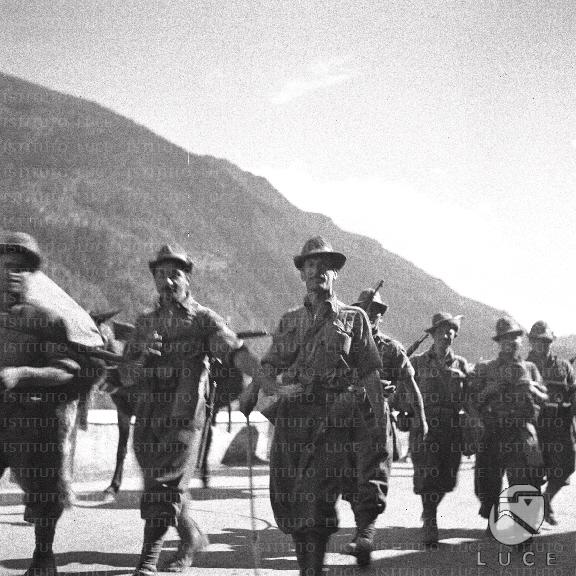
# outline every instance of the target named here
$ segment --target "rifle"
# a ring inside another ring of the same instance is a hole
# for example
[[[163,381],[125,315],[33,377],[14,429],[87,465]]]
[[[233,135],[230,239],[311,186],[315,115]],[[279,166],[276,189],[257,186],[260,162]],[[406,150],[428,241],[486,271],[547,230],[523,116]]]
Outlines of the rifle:
[[[410,357],[414,354],[422,343],[428,338],[429,334],[427,333],[420,338],[415,341],[406,351],[406,356]]]

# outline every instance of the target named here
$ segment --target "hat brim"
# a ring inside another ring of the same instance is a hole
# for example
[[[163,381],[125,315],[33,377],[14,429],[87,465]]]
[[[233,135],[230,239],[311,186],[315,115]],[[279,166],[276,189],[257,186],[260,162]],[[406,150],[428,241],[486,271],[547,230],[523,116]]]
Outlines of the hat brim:
[[[387,309],[388,309],[388,305],[383,303],[373,301],[373,302],[369,303],[365,302],[357,302],[351,305],[353,306],[361,308],[366,311],[367,311],[368,306],[379,311],[376,313],[382,314],[386,313]]]
[[[502,334],[497,335],[493,337],[493,340],[497,342],[508,336],[522,336],[526,333],[522,330],[521,330],[515,329],[517,330],[511,330]]]
[[[335,270],[340,270],[344,265],[346,261],[346,257],[342,253],[331,251],[314,251],[304,255],[298,255],[294,256],[293,260],[295,265],[297,269],[301,270],[306,259],[314,257],[323,257],[330,261],[330,267]]]
[[[184,272],[189,273],[193,270],[193,263],[180,258],[174,257],[167,257],[165,258],[157,259],[149,262],[149,268],[153,274],[155,269],[159,265],[165,262],[172,262],[178,264],[179,266]]]
[[[31,263],[35,271],[40,268],[42,260],[39,254],[19,244],[0,244],[0,254],[12,253],[13,254],[19,253],[24,255]]]
[[[555,336],[551,335],[552,334],[532,335],[528,334],[529,341],[530,340],[542,340],[550,342],[552,342],[555,340]]]
[[[459,331],[461,326],[461,322],[462,316],[457,316],[452,319],[447,319],[443,320],[432,326],[424,330],[426,333],[431,334],[435,331],[440,327],[446,324],[452,326]]]

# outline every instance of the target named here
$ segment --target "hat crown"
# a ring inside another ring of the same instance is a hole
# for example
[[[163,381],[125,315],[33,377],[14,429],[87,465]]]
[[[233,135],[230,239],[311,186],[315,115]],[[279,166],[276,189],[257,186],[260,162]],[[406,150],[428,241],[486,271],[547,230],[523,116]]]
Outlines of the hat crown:
[[[309,239],[304,245],[300,254],[294,257],[294,262],[297,268],[301,269],[305,260],[311,257],[318,256],[325,256],[333,267],[338,271],[343,266],[346,261],[346,257],[342,254],[333,250],[332,245],[326,239],[321,236],[316,236]]]
[[[167,245],[162,245],[157,254],[157,260],[165,259],[174,256],[179,256],[185,253],[179,246],[175,246],[167,244]]]
[[[446,312],[441,312],[434,314],[432,318],[432,325],[434,326],[453,319],[452,315]]]
[[[459,315],[453,316],[452,314],[445,312],[437,312],[432,317],[431,327],[425,330],[426,332],[431,333],[437,328],[443,324],[447,323],[453,326],[457,330],[459,330],[461,322],[463,316]]]
[[[518,334],[522,334],[524,331],[516,321],[509,317],[499,318],[496,324],[496,338],[504,335],[513,333]]]
[[[175,261],[181,263],[185,272],[190,272],[193,267],[192,261],[186,252],[178,245],[167,244],[162,246],[161,246],[156,256],[155,260],[149,262],[149,265],[152,271],[156,266],[165,261]]]
[[[361,292],[358,298],[358,303],[363,304],[369,301],[380,304],[384,304],[384,303],[379,292],[374,293],[374,289],[366,289]]]
[[[541,338],[553,340],[554,339],[554,335],[547,322],[540,320],[533,324],[529,333],[529,338]]]
[[[317,236],[308,240],[304,245],[301,252],[301,256],[305,256],[311,253],[322,252],[333,252],[333,248],[330,242],[321,236]]]

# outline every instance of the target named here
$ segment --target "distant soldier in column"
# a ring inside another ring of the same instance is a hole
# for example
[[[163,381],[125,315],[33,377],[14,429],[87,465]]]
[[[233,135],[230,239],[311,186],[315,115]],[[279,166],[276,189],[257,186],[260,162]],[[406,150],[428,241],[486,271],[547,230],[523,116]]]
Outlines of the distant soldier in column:
[[[520,352],[524,331],[512,318],[500,318],[496,325],[496,334],[493,338],[500,346],[499,356],[492,361],[476,364],[469,398],[475,410],[480,416],[485,428],[484,436],[476,456],[475,477],[475,491],[481,503],[479,514],[488,520],[492,508],[498,501],[502,488],[503,474],[507,475],[509,485],[520,484],[530,484],[539,489],[543,482],[542,466],[543,462],[536,427],[541,408],[547,400],[546,390],[536,364],[521,359]]]
[[[421,430],[413,430],[410,435],[410,445],[414,471],[414,493],[421,495],[423,510],[422,516],[423,522],[422,541],[427,546],[435,546],[438,542],[437,509],[445,494],[454,490],[461,459],[462,433],[460,425],[461,415],[465,408],[466,381],[470,371],[467,361],[453,352],[452,345],[459,332],[462,317],[440,312],[433,316],[431,325],[426,331],[432,336],[434,343],[428,351],[410,358],[415,371],[415,379],[422,395],[428,428],[428,434],[423,438]]]
[[[193,519],[188,487],[199,451],[209,389],[207,356],[211,355],[229,363],[248,375],[259,376],[260,363],[218,314],[194,301],[191,292],[191,274],[194,263],[180,247],[164,245],[149,265],[159,297],[154,309],[138,317],[133,335],[126,345],[124,353],[126,362],[119,368],[122,385],[134,385],[135,409],[134,450],[144,478],[144,490],[141,500],[141,516],[145,520],[143,548],[134,576],[154,576],[165,535],[170,526],[176,526],[181,540],[178,551],[165,570],[171,572],[182,572],[192,565],[195,553],[206,544],[206,539]]]
[[[414,370],[401,344],[380,331],[380,321],[389,307],[382,300],[380,294],[372,289],[361,291],[357,302],[352,304],[365,310],[369,319],[374,340],[379,352],[383,367],[379,370],[381,381],[390,383],[390,391],[383,390],[383,408],[385,416],[384,426],[370,428],[368,433],[361,441],[359,448],[363,454],[361,458],[365,465],[359,468],[354,457],[354,473],[350,479],[350,487],[343,493],[343,499],[350,501],[356,520],[357,530],[353,541],[345,546],[344,552],[356,556],[360,565],[369,564],[375,530],[376,518],[360,530],[363,515],[362,502],[357,501],[363,490],[359,488],[359,484],[378,484],[382,495],[387,496],[393,453],[393,442],[390,410],[386,396],[393,396],[397,404],[410,411],[414,416],[412,420],[412,429],[417,433],[426,435],[427,428],[422,397],[414,378]]]
[[[542,408],[538,422],[538,433],[544,461],[544,469],[547,481],[545,493],[545,521],[552,525],[557,524],[551,502],[562,487],[568,484],[571,475],[575,469],[574,427],[573,418],[576,413],[576,386],[573,369],[568,361],[560,358],[551,352],[550,348],[555,336],[545,321],[536,321],[528,334],[531,350],[527,359],[536,365],[546,386],[549,397]]]
[[[0,349],[0,477],[8,466],[24,493],[25,520],[34,524],[36,546],[31,565],[24,576],[57,576],[57,570],[53,547],[57,524],[71,497],[70,453],[72,435],[80,393],[87,391],[98,378],[98,368],[103,369],[103,365],[71,350],[70,342],[91,346],[102,346],[102,341],[90,317],[66,294],[41,272],[42,256],[35,240],[26,233],[8,233],[0,240],[0,335],[3,345]],[[10,545],[4,540],[2,546]]]
[[[382,386],[378,373],[381,363],[364,310],[346,305],[338,300],[334,292],[334,283],[347,258],[321,237],[314,237],[306,242],[300,254],[293,258],[307,292],[303,306],[287,312],[281,319],[270,349],[262,360],[263,369],[269,373],[263,383],[262,393],[278,400],[265,412],[275,424],[270,461],[270,498],[278,528],[293,537],[301,576],[321,576],[326,548],[330,535],[338,530],[336,504],[343,488],[342,478],[353,472],[346,460],[347,452],[356,450],[362,440],[374,426],[386,430],[386,417],[383,409]],[[363,512],[357,516],[359,533],[368,528],[384,508],[385,498],[381,484],[361,483],[357,509]],[[364,465],[360,451],[358,466]]]

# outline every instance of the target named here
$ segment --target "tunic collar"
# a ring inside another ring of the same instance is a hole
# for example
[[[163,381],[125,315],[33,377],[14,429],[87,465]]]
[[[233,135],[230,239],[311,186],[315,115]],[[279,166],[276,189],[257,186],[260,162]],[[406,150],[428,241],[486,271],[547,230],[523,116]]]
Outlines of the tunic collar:
[[[182,302],[172,300],[170,301],[161,301],[159,298],[156,303],[156,310],[165,309],[182,310],[188,313],[191,313],[197,310],[199,305],[193,298],[189,292]]]
[[[318,309],[324,316],[328,310],[335,314],[339,312],[340,308],[340,304],[337,299],[335,294],[330,295],[320,304]],[[304,299],[304,305],[308,312],[312,315],[312,303],[311,303],[308,295],[306,295]]]

